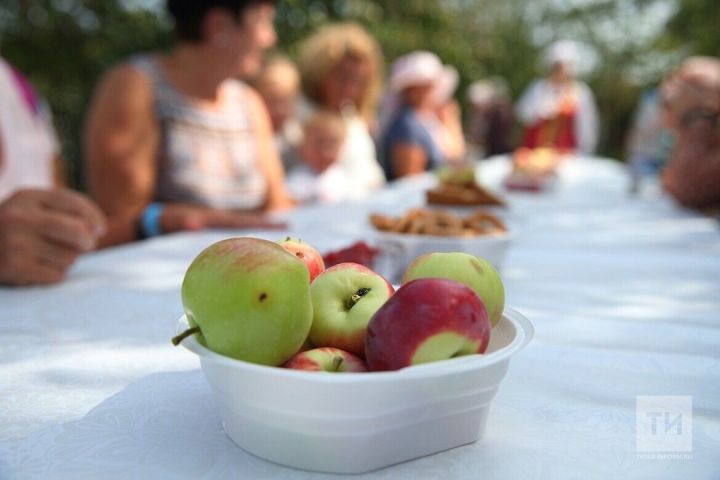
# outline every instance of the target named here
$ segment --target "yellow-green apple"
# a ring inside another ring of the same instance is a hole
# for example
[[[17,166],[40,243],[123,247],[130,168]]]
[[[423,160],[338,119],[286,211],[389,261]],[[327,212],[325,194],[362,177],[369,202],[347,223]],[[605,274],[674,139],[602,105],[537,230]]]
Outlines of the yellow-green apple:
[[[473,290],[459,282],[438,278],[425,278],[411,281],[401,287],[374,315],[368,325],[366,339],[365,358],[370,371],[396,370],[409,366],[471,354],[484,353],[489,342],[491,327],[485,307]]]
[[[470,186],[474,185],[476,180],[475,171],[475,165],[471,163],[466,164],[454,165],[444,165],[436,170],[436,176],[441,183],[459,185]]]
[[[298,353],[291,358],[285,365],[286,368],[310,371],[320,371],[336,373],[353,372],[366,372],[367,368],[363,360],[357,356],[343,350],[331,347],[322,347]]]
[[[209,246],[196,257],[187,270],[182,286],[181,296],[190,329],[172,340],[176,345],[188,335],[196,334],[198,341],[217,353],[245,361],[274,366],[282,365],[301,348],[307,337],[312,321],[309,273],[304,263],[277,243],[261,239],[244,237],[224,240]]]
[[[277,243],[282,246],[291,253],[304,262],[308,269],[310,274],[310,281],[312,282],[321,272],[325,270],[325,266],[323,258],[319,251],[309,244],[299,239],[296,239],[289,236]]]
[[[386,279],[363,265],[349,262],[336,265],[324,271],[311,283],[311,295],[313,307],[313,320],[309,338],[315,347],[336,347],[360,356],[364,356],[364,339],[367,325],[373,315],[394,292],[394,288]]]
[[[498,323],[503,313],[505,302],[505,293],[502,279],[494,267],[485,259],[463,252],[436,252],[419,256],[408,267],[403,276],[403,283],[420,278],[445,278],[457,281],[464,284],[473,289],[483,302],[488,312],[493,327]]]

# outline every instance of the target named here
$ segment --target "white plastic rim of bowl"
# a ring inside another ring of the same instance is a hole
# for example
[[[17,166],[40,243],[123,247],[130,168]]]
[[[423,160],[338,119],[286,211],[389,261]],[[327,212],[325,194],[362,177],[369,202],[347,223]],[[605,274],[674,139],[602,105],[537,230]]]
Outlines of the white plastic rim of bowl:
[[[274,375],[304,377],[309,380],[324,382],[347,382],[392,381],[400,377],[444,375],[449,373],[489,366],[500,362],[520,351],[529,343],[534,334],[534,328],[531,322],[519,312],[509,307],[505,307],[503,316],[515,330],[515,335],[508,345],[490,353],[470,355],[408,367],[394,371],[345,374],[331,374],[327,375],[317,372],[296,370],[251,363],[218,354],[201,345],[193,336],[184,339],[182,344],[185,348],[203,358],[228,367],[261,371],[265,370]],[[182,315],[177,321],[176,334],[180,334],[189,328],[186,316]],[[492,334],[489,349],[493,347],[493,338]]]
[[[192,338],[185,339],[182,344],[200,357],[203,371],[213,392],[226,433],[238,446],[264,459],[295,468],[330,473],[362,473],[474,442],[484,434],[491,401],[508,369],[511,356],[528,344],[534,334],[532,324],[516,311],[506,308],[502,319],[494,328],[487,354],[471,355],[405,368],[398,371],[342,374],[300,371],[248,363],[213,353]],[[178,322],[177,332],[187,329],[187,321],[183,316]]]

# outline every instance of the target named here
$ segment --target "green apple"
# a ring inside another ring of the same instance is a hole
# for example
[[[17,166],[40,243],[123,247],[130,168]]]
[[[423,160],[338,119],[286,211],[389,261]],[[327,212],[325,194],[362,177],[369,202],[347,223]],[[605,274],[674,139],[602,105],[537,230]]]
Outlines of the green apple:
[[[473,289],[483,302],[486,308],[493,327],[499,322],[503,312],[505,301],[505,293],[502,280],[495,268],[486,260],[464,252],[449,252],[445,253],[437,252],[423,255],[415,259],[406,270],[403,277],[403,284],[415,279],[424,278],[445,278],[457,281]]]
[[[197,334],[198,341],[217,353],[249,362],[277,366],[282,365],[299,350],[307,338],[312,321],[309,273],[304,263],[277,243],[257,238],[242,237],[224,240],[211,245],[197,256],[187,270],[182,286],[182,301],[191,329],[172,340],[177,344],[188,335]]]
[[[436,170],[436,176],[441,183],[448,184],[468,186],[473,186],[476,182],[475,165],[471,163],[465,163],[467,164],[453,165],[443,165]]]
[[[311,284],[311,293],[314,315],[309,337],[315,347],[335,347],[360,356],[364,356],[365,331],[372,316],[394,292],[392,285],[380,275],[360,264],[346,262],[334,266],[321,273]]]

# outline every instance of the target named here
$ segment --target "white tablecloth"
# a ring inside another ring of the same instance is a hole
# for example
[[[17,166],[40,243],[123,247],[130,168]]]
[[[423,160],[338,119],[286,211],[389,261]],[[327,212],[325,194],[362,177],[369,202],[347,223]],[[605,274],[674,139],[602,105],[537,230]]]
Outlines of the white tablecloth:
[[[720,473],[720,233],[717,220],[679,209],[659,195],[629,198],[623,170],[610,161],[579,160],[564,167],[556,192],[540,195],[511,195],[508,219],[515,237],[503,271],[509,304],[524,313],[536,326],[536,338],[513,362],[492,407],[485,437],[477,443],[368,474],[367,478],[400,479],[611,479],[719,479]],[[216,232],[172,235],[85,256],[73,269],[65,283],[50,288],[0,289],[0,479],[169,478],[311,478],[317,475],[272,464],[242,451],[225,436],[208,387],[193,355],[168,343],[177,317],[183,312],[178,291],[186,266],[203,247],[232,233]],[[291,231],[326,251],[369,236],[366,218],[368,211],[401,211],[422,202],[422,188],[433,180],[425,177],[401,183],[362,204],[307,208],[290,215]],[[642,395],[679,395],[692,397],[692,451],[679,455],[647,455],[636,450],[636,397]],[[483,181],[495,186],[508,166],[500,159],[482,165]],[[282,233],[252,232],[275,240]]]

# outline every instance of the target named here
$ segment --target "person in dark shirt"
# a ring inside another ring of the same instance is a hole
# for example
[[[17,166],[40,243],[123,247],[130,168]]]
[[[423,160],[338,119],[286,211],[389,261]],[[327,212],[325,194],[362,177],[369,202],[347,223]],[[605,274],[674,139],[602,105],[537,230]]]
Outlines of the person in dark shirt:
[[[396,97],[395,106],[391,105],[392,113],[387,116],[390,120],[382,138],[382,164],[389,181],[408,175],[415,174],[438,167],[443,161],[441,150],[434,140],[428,127],[429,121],[436,114],[433,94],[436,83],[444,76],[445,68],[440,60],[435,54],[425,51],[417,51],[399,58],[393,64],[390,82],[390,88]]]

